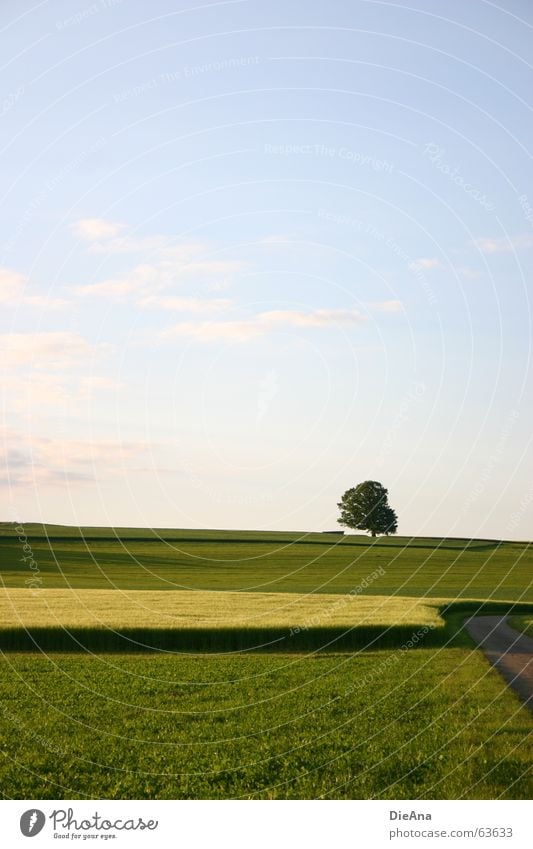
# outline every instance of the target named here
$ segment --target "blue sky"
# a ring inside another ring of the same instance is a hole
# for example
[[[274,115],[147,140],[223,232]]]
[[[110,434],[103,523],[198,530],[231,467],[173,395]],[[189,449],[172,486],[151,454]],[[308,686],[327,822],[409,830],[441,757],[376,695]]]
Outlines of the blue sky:
[[[93,524],[314,530],[335,527],[342,491],[368,477],[387,485],[402,533],[531,538],[533,531],[530,278],[533,243],[531,64],[532,8],[527,2],[313,2],[143,3],[135,1],[6,3],[0,14],[2,64],[0,178],[2,188],[0,257],[2,440],[1,491],[5,518]]]

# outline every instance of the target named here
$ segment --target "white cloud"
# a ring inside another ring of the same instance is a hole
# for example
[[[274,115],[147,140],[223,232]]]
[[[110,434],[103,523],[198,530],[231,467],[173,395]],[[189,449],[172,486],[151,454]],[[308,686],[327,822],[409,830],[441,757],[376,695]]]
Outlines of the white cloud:
[[[138,307],[145,308],[199,313],[214,312],[220,312],[228,309],[231,305],[231,301],[224,299],[203,299],[191,297],[167,296],[149,296],[142,298],[138,301]]]
[[[50,310],[61,309],[67,306],[69,302],[67,300],[59,298],[53,298],[46,296],[29,295],[23,299],[22,306],[27,307],[31,307],[46,310]]]
[[[372,302],[368,306],[373,310],[378,312],[389,313],[397,313],[403,311],[404,307],[402,302],[399,300],[386,300],[388,301]]]
[[[206,277],[211,284],[221,277],[225,279],[244,268],[244,263],[236,260],[197,260],[190,262],[186,260],[173,259],[175,260],[162,260],[155,263],[145,263],[137,265],[128,272],[91,284],[75,287],[73,291],[82,296],[96,296],[119,301],[134,301],[144,307],[143,301],[177,285],[182,286],[191,278]]]
[[[25,373],[23,378],[19,375],[0,375],[0,406],[5,413],[25,413],[43,409],[43,407],[56,407],[67,400],[68,396],[63,375],[37,372],[29,374]]]
[[[88,375],[78,379],[77,386],[80,397],[86,397],[93,394],[94,392],[102,390],[107,391],[116,390],[122,388],[123,384],[110,378],[96,375]]]
[[[164,236],[153,236],[137,238],[123,236],[102,241],[95,241],[90,247],[90,251],[94,253],[117,254],[121,254],[142,253],[159,255],[169,246],[170,242],[169,238]]]
[[[0,268],[0,303],[5,304],[19,301],[24,291],[26,284],[26,278],[21,274],[6,268]]]
[[[52,409],[57,413],[59,406],[70,405],[77,413],[79,402],[94,398],[97,393],[115,391],[122,388],[122,384],[103,376],[94,375],[80,376],[76,374],[67,374],[63,371],[50,373],[40,371],[25,371],[23,377],[19,374],[7,375],[0,375],[0,409],[4,413],[30,414],[34,422],[38,413],[46,412]]]
[[[0,304],[7,306],[11,305],[21,307],[33,307],[43,309],[55,309],[64,307],[68,302],[63,299],[53,298],[49,296],[26,294],[28,283],[28,278],[22,274],[7,268],[0,268]]]
[[[86,218],[77,220],[70,226],[76,236],[84,241],[92,242],[102,240],[111,239],[119,235],[125,227],[124,223],[116,222],[101,218]]]
[[[72,225],[73,231],[88,244],[90,252],[110,254],[145,254],[147,261],[111,277],[90,284],[73,287],[72,291],[81,296],[101,297],[118,301],[132,301],[143,307],[147,298],[154,296],[177,285],[181,286],[189,282],[197,287],[199,283],[212,291],[226,287],[230,278],[246,267],[246,263],[240,260],[221,257],[219,251],[214,257],[212,247],[199,243],[178,243],[175,237],[166,235],[132,236],[123,234],[124,224],[96,218],[79,220]]]
[[[37,333],[12,333],[0,335],[0,360],[5,367],[33,366],[40,368],[65,368],[91,358],[95,350],[85,339],[75,332],[41,332]]]
[[[142,442],[127,442],[111,440],[92,440],[88,441],[80,440],[37,439],[33,436],[32,445],[37,451],[40,459],[50,467],[63,464],[68,468],[95,466],[105,472],[109,466],[115,468],[128,459],[136,459],[140,452],[144,451],[147,446]]]
[[[365,321],[365,316],[356,310],[322,309],[307,312],[289,310],[281,311],[271,311],[259,314],[258,318],[261,323],[270,326],[284,324],[295,326],[305,326],[322,327],[330,325],[343,324],[359,324]]]
[[[174,266],[174,273],[184,275],[204,276],[233,274],[242,270],[247,266],[244,262],[237,260],[200,260],[193,262],[188,262],[178,267]]]
[[[182,335],[191,337],[203,342],[208,342],[222,340],[243,342],[265,333],[266,329],[261,327],[258,322],[242,321],[230,321],[213,323],[209,322],[196,323],[192,322],[183,322],[164,332],[163,337],[168,337],[176,335]]]
[[[280,327],[326,327],[340,325],[357,325],[362,323],[366,320],[364,315],[355,310],[327,310],[323,309],[306,312],[291,310],[280,310],[261,313],[247,319],[217,322],[182,322],[163,332],[162,336],[167,338],[176,335],[185,335],[203,342],[208,342],[222,340],[244,342],[266,334]]]
[[[473,244],[484,254],[490,254],[512,252],[521,248],[529,248],[533,246],[533,235],[526,234],[513,237],[503,238],[496,238],[484,237],[474,240]]]
[[[94,440],[88,441],[50,438],[33,434],[29,436],[24,432],[9,428],[0,428],[0,485],[8,486],[55,485],[64,485],[69,483],[90,482],[116,477],[127,473],[132,467],[132,460],[136,463],[145,456],[149,444],[139,441]]]
[[[162,261],[179,262],[184,263],[206,250],[204,245],[196,243],[176,244],[171,236],[159,234],[145,236],[125,235],[123,231],[127,226],[123,223],[99,218],[79,219],[70,226],[76,236],[89,244],[89,250],[94,253],[113,254],[127,254],[142,253],[154,255]]]
[[[97,296],[118,301],[125,300],[140,289],[141,285],[134,272],[130,277],[119,277],[107,279],[97,283],[76,287],[72,290],[76,293],[84,297]]]
[[[410,262],[408,267],[412,270],[417,271],[431,270],[441,267],[441,263],[438,258],[426,257],[422,257],[417,259]]]
[[[231,273],[241,270],[244,266],[243,261],[211,259],[201,259],[205,254],[211,252],[211,248],[206,245],[195,243],[176,244],[171,237],[163,235],[152,235],[154,236],[138,237],[123,236],[102,241],[95,241],[90,246],[91,253],[124,254],[143,253],[152,255],[153,259],[157,261],[157,267],[172,270],[176,273],[185,273],[189,275]]]

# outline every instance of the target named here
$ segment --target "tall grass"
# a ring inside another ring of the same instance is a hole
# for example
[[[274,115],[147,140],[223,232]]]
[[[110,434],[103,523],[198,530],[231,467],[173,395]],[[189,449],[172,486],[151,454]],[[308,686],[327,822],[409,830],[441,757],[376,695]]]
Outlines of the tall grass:
[[[241,627],[165,628],[146,627],[114,629],[106,627],[9,627],[0,629],[0,651],[85,652],[169,652],[173,653],[290,652],[349,652],[382,649],[413,649],[472,645],[462,627],[466,617],[474,615],[533,613],[533,606],[526,604],[460,602],[446,605],[441,611],[443,618],[440,626],[407,624],[373,625],[360,625],[349,627],[323,626],[306,628],[268,627],[245,628]]]
[[[333,626],[346,628],[359,625],[442,624],[438,612],[439,600],[370,595],[274,593],[191,591],[142,591],[42,589],[34,593],[24,589],[5,589],[0,594],[0,627],[108,627],[120,630],[127,628],[258,628],[262,627],[301,628]]]

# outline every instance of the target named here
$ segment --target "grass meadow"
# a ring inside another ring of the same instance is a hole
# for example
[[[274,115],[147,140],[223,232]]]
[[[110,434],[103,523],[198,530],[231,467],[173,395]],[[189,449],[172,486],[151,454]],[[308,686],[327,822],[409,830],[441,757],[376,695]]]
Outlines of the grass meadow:
[[[533,727],[533,717],[471,642],[461,625],[472,612],[509,612],[524,622],[532,622],[531,545],[477,540],[377,539],[337,535],[89,529],[27,526],[22,535],[5,524],[0,527],[0,665],[0,788],[10,798],[528,798],[532,789],[527,747]]]
[[[27,564],[20,558],[32,556],[38,565],[42,586],[48,588],[147,590],[202,590],[252,592],[346,593],[359,589],[371,595],[532,601],[533,544],[477,540],[390,537],[372,540],[363,535],[311,534],[210,531],[188,531],[76,528],[57,526],[28,525],[23,529],[31,544],[31,554],[25,555],[13,525],[2,524],[0,528],[0,572],[4,587],[24,587],[31,574]]]
[[[359,654],[158,657],[113,655],[4,655],[0,679],[2,742],[1,780],[4,791],[14,798],[393,798],[529,798],[527,736],[533,731],[533,720],[479,653],[468,649],[419,650],[413,651],[370,651]]]

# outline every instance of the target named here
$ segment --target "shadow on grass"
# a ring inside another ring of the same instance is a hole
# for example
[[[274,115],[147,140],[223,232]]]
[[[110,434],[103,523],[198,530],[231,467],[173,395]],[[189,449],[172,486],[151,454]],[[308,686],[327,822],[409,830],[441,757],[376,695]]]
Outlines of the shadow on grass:
[[[533,604],[504,602],[486,602],[458,601],[439,608],[443,624],[436,627],[425,625],[362,625],[347,629],[334,626],[281,628],[277,627],[253,628],[198,628],[180,629],[150,628],[129,628],[119,632],[104,627],[63,629],[59,627],[13,628],[0,629],[0,652],[27,652],[130,653],[134,652],[195,653],[273,652],[359,651],[382,649],[399,649],[473,646],[472,642],[463,627],[464,619],[472,615],[483,615],[533,613]]]

